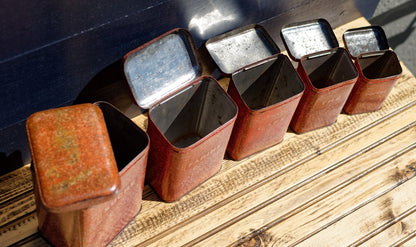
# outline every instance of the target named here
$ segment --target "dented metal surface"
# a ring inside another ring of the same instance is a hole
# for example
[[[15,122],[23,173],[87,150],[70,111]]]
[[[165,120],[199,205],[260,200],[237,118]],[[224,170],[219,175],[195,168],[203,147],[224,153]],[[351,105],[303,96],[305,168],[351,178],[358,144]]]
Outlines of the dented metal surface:
[[[260,151],[276,144],[282,141],[300,99],[304,90],[304,84],[296,72],[288,58],[284,54],[280,54],[243,68],[233,73],[231,79],[228,92],[238,106],[238,116],[227,149],[227,151],[232,158],[238,160]]]
[[[170,63],[168,70],[171,73],[159,72],[161,68],[158,63],[147,65],[152,72],[147,74],[150,78],[143,78],[147,83],[157,81],[162,77],[165,85],[158,90],[166,92],[165,96],[154,102],[149,110],[149,116],[148,133],[151,139],[146,179],[163,201],[175,201],[196,187],[219,171],[225,151],[237,113],[237,108],[231,99],[213,77],[200,76],[201,68],[199,62],[194,49],[181,48],[176,50],[170,50],[171,53],[189,51],[189,56],[184,53],[180,57],[188,62],[179,61],[175,63]],[[130,68],[126,63],[133,64],[143,59],[140,54],[151,54],[145,56],[149,62],[164,60],[156,57],[162,51],[166,52],[170,49],[163,47],[170,42],[165,41],[178,33],[189,35],[186,31],[177,29],[169,32],[128,53],[124,58],[125,70]],[[137,77],[137,70],[125,71],[127,80]],[[187,42],[181,42],[186,47],[194,47],[191,37],[186,37]],[[181,86],[171,88],[170,81]],[[128,83],[135,84],[135,80]],[[187,75],[195,75],[191,78]]]

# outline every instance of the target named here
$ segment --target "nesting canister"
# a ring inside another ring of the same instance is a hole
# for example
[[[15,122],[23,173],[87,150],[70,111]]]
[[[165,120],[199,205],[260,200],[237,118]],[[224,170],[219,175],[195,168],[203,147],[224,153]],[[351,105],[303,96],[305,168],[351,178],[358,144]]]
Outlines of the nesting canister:
[[[84,104],[64,107],[42,111],[31,115],[27,121],[27,130],[33,159],[32,166],[34,186],[39,228],[40,233],[51,243],[56,246],[105,246],[117,235],[128,222],[136,216],[140,209],[148,147],[148,138],[145,132],[141,130],[129,119],[108,104],[101,103],[97,105],[91,104]]]
[[[191,35],[184,29],[175,29],[124,55],[123,63],[125,76],[137,104],[144,109],[149,108],[148,134],[150,138],[150,148],[146,179],[157,193],[162,200],[169,202],[177,200],[219,171],[237,114],[237,108],[232,100],[213,77],[200,76],[202,70]]]
[[[223,75],[229,77],[234,72],[239,69],[279,53],[279,49],[265,29],[261,26],[257,24],[252,24],[250,25],[244,26],[215,37],[208,39],[205,44],[206,49]]]
[[[238,115],[230,140],[227,151],[232,158],[238,160],[281,142],[288,128],[291,119],[302,95],[304,90],[304,85],[290,61],[288,57],[282,54],[278,54],[238,70],[232,74],[230,83],[228,88],[228,92],[238,106]]]
[[[291,128],[297,133],[301,133],[330,125],[335,123],[358,77],[358,73],[347,51],[343,48],[338,47],[338,42],[329,23],[323,19],[319,19],[286,25],[281,29],[281,35],[288,53],[293,60],[298,61],[297,71],[302,79],[306,87],[297,109],[290,124]]]
[[[345,46],[354,60],[355,65],[359,73],[359,77],[344,107],[344,111],[349,114],[354,114],[375,111],[381,108],[383,103],[387,97],[394,85],[401,75],[402,69],[398,58],[394,51],[390,50],[386,36],[383,30],[380,26],[370,26],[347,30],[343,35],[343,39]]]

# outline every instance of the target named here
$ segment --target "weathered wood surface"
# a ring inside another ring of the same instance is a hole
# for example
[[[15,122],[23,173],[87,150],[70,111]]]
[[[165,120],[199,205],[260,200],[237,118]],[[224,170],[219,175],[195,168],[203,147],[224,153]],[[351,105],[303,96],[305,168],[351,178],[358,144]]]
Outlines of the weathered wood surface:
[[[416,246],[416,80],[403,65],[404,72],[380,111],[356,115],[341,114],[336,124],[300,135],[288,131],[282,143],[238,162],[225,158],[220,172],[175,203],[162,203],[149,186],[145,186],[142,211],[112,242],[110,246],[179,246],[183,245],[210,246],[238,245],[245,246],[343,246],[347,245],[378,246]],[[16,243],[22,246],[49,246],[38,234],[32,185],[29,165],[0,178],[0,243],[6,245]],[[362,17],[335,30],[338,38],[348,28],[369,25]],[[146,128],[146,116],[142,115],[132,119],[141,127]],[[227,81],[223,80],[222,85],[226,87]]]

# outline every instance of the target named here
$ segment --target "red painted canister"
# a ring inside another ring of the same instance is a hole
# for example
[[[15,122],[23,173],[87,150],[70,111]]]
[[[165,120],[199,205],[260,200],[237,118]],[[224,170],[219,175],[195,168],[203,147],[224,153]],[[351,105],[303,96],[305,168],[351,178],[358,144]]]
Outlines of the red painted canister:
[[[304,85],[290,61],[288,57],[282,54],[278,54],[238,70],[232,74],[228,90],[229,95],[233,98],[238,107],[238,115],[227,149],[227,151],[233,159],[238,160],[281,142],[288,128],[291,119],[302,95],[304,90]]]
[[[125,76],[137,104],[143,109],[149,109],[148,133],[150,138],[150,148],[146,179],[157,193],[162,200],[169,202],[177,200],[219,171],[237,114],[237,108],[232,100],[213,77],[200,76],[202,70],[191,35],[184,29],[174,29],[128,53],[124,56],[123,63]]]
[[[285,25],[281,31],[281,35],[287,50],[292,59],[299,62],[297,70],[304,83],[306,88],[290,124],[291,128],[298,133],[302,133],[330,125],[335,123],[358,77],[358,73],[346,50],[342,48],[338,47],[338,43],[331,27],[327,21],[322,19],[308,21]]]
[[[56,246],[106,246],[140,210],[149,140],[146,134],[125,116],[109,104],[101,102],[97,104],[84,104],[58,108],[38,112],[29,117],[27,121],[27,129],[33,160],[32,166],[37,213],[40,233],[51,243]]]
[[[381,108],[383,103],[387,97],[396,82],[401,77],[402,69],[398,57],[389,47],[387,39],[383,29],[379,26],[370,26],[347,30],[343,35],[343,39],[345,46],[354,60],[355,65],[359,73],[359,77],[344,107],[344,111],[349,114],[354,114],[375,111]]]

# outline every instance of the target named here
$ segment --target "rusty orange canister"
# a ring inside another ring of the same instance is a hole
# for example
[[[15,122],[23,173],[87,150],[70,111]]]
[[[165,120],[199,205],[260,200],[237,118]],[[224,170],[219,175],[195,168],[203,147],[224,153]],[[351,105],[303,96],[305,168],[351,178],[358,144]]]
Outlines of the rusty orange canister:
[[[297,70],[306,87],[302,97],[290,124],[291,128],[298,133],[302,133],[330,125],[335,123],[358,77],[358,73],[346,50],[342,48],[338,47],[338,43],[334,33],[328,22],[323,19],[319,19],[291,24],[282,27],[281,35],[288,52],[292,59],[299,62]]]
[[[148,139],[145,133],[139,129],[127,118],[110,105],[102,103],[97,105],[91,104],[83,104],[42,111],[31,115],[27,121],[27,129],[33,160],[32,167],[39,228],[40,233],[51,243],[56,246],[104,246],[110,242],[131,219],[138,213],[140,209],[148,145]],[[126,149],[125,143],[130,141],[131,146]],[[114,117],[121,118],[117,120],[105,121]],[[112,146],[118,146],[119,151],[113,150]]]
[[[383,103],[392,89],[394,85],[401,75],[402,69],[398,58],[394,51],[390,50],[386,36],[383,30],[380,26],[368,26],[347,30],[343,35],[343,39],[345,46],[349,52],[359,73],[359,77],[344,107],[344,111],[349,114],[354,114],[375,111],[381,108]]]
[[[143,109],[149,109],[148,133],[150,138],[150,148],[146,179],[162,200],[169,202],[177,200],[219,171],[230,135],[237,115],[237,108],[232,100],[213,77],[200,76],[202,70],[191,35],[185,29],[175,29],[166,33],[130,52],[124,56],[123,63],[125,76],[137,104]]]
[[[233,159],[239,160],[264,149],[272,146],[282,141],[297,106],[304,90],[304,84],[286,55],[278,54],[238,70],[232,74],[230,83],[228,88],[228,92],[238,106],[238,116],[227,149],[227,151]]]

